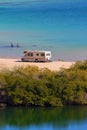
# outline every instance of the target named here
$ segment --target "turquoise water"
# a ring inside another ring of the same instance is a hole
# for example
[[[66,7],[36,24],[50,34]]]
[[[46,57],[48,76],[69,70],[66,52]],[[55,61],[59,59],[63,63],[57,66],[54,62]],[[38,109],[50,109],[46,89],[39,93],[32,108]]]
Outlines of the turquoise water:
[[[34,50],[52,50],[53,60],[61,59],[64,60],[82,60],[87,59],[87,4],[86,0],[76,0],[76,2],[73,2],[72,0],[64,2],[64,0],[60,1],[54,0],[49,0],[45,1],[39,0],[13,0],[11,3],[10,0],[1,0],[0,3],[0,57],[21,57],[24,50],[29,50],[27,49]],[[15,46],[14,48],[10,48],[10,43],[13,42]],[[17,43],[21,46],[18,48],[16,47]]]
[[[85,107],[78,106],[80,107],[73,106],[75,107],[56,108],[18,108],[12,108],[0,109],[0,130],[86,130],[87,128],[87,109],[86,105]]]

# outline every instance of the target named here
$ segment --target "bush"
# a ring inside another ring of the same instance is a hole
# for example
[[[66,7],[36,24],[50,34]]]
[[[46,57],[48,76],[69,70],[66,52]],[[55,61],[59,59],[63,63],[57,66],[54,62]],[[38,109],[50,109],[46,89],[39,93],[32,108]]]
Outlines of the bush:
[[[10,105],[16,105],[35,106],[52,106],[56,107],[61,106],[68,104],[87,104],[87,99],[85,95],[87,95],[87,61],[83,61],[85,62],[77,62],[75,65],[68,69],[64,69],[59,71],[60,72],[54,72],[47,69],[40,69],[37,67],[33,66],[21,67],[15,68],[12,70],[8,70],[8,69],[0,71],[0,88],[4,88],[7,91],[8,95],[7,99],[8,99],[7,103]]]

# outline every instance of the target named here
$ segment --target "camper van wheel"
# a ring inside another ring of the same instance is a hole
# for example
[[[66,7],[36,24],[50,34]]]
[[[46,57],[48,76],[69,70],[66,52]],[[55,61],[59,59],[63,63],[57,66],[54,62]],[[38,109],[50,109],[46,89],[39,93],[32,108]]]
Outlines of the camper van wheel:
[[[35,62],[38,62],[38,59],[35,59]]]

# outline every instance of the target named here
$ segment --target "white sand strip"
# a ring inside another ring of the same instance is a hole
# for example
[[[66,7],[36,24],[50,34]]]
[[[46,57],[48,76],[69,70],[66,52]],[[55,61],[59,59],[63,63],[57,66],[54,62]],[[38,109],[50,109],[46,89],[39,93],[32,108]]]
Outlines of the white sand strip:
[[[11,69],[17,66],[17,67],[22,66],[32,65],[30,66],[34,65],[32,66],[38,66],[40,68],[47,68],[53,71],[58,71],[62,68],[68,68],[72,65],[76,63],[74,62],[70,62],[60,61],[46,62],[44,63],[40,62],[42,63],[37,62],[39,63],[31,62],[21,62],[21,60],[20,59],[16,59],[4,58],[0,58],[0,69],[8,68]]]

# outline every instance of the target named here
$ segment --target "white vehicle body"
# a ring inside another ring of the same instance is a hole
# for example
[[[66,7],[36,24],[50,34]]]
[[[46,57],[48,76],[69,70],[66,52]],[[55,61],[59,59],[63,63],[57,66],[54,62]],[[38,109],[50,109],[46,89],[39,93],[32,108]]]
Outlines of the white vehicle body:
[[[44,62],[51,61],[52,56],[51,55],[51,51],[41,51],[31,50],[27,50],[29,51],[24,51],[24,55],[21,59],[22,61],[26,61],[37,62]]]

